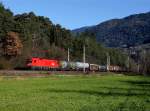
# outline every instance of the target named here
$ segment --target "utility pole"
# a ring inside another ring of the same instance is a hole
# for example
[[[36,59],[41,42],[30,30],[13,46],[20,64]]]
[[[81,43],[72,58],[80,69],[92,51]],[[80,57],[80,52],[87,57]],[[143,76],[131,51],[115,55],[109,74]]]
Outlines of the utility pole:
[[[84,66],[83,71],[85,74],[85,44],[83,47],[83,60]]]
[[[110,61],[110,57],[108,52],[107,54],[107,71],[109,71]]]
[[[128,55],[127,62],[127,69],[129,73],[130,70],[130,57]]]
[[[137,67],[137,72],[140,73],[140,64],[138,60]]]
[[[141,66],[140,61],[141,63],[140,58],[140,51],[139,51],[136,53],[137,57],[137,73],[140,73],[140,67],[141,69],[140,64]]]
[[[68,63],[70,60],[70,51],[68,47]]]
[[[143,60],[144,58],[143,63],[144,61],[143,66],[143,74],[146,75],[146,50],[144,50],[143,53]]]

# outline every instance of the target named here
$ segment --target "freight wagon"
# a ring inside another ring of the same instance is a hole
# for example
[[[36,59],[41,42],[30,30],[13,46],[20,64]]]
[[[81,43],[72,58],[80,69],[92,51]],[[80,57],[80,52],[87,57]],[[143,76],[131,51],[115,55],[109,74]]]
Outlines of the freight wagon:
[[[107,66],[105,65],[100,65],[99,67],[99,71],[104,72],[108,71],[107,70]]]
[[[90,71],[99,71],[99,65],[95,64],[90,64],[90,69],[89,67]]]
[[[84,67],[86,71],[88,71],[90,66],[89,63],[77,62],[76,63],[76,70],[80,71],[84,69]]]
[[[122,71],[122,68],[120,66],[110,65],[109,67],[109,71],[114,72],[118,72]]]
[[[89,70],[89,63],[77,62],[72,62],[62,61],[58,62],[60,63],[60,69],[63,70],[67,70],[65,71],[70,70],[74,71],[72,70],[76,71],[80,71],[84,69],[83,68],[87,69],[85,70]]]

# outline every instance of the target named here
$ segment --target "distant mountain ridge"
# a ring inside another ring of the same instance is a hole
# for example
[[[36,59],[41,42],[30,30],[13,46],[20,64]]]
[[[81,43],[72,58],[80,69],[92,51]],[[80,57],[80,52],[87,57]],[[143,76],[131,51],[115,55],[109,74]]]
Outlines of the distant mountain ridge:
[[[96,34],[96,37],[97,41],[98,41],[106,46],[111,47],[127,47],[140,45],[148,43],[150,43],[150,12],[146,13],[144,13],[132,15],[129,16],[121,19],[113,19],[99,24],[94,26],[89,27],[85,27],[73,30],[72,32],[75,33],[80,33],[86,31],[88,31]]]
[[[98,25],[95,25],[91,26],[86,26],[78,28],[72,30],[72,33],[76,34],[77,33],[81,33],[87,30],[89,30],[97,26]]]

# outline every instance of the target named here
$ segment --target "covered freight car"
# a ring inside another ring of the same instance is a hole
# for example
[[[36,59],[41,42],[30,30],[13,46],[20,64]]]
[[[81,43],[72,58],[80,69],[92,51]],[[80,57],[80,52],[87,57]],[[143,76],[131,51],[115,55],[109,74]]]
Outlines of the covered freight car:
[[[90,71],[99,71],[99,65],[95,64],[90,64]]]
[[[122,71],[122,68],[120,66],[110,65],[109,67],[109,71],[113,72],[117,72]]]
[[[107,66],[105,65],[100,65],[99,67],[99,71],[104,72],[108,71],[107,70]]]

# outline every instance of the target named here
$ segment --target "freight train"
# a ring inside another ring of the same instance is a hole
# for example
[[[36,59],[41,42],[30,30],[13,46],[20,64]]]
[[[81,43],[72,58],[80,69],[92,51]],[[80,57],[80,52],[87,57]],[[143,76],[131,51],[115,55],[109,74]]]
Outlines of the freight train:
[[[119,66],[111,66],[107,67],[106,65],[101,66],[103,65],[94,64],[79,62],[75,62],[69,61],[71,62],[66,61],[54,60],[50,59],[38,58],[32,58],[28,60],[27,59],[27,63],[26,66],[31,69],[34,70],[43,70],[58,71],[82,71],[85,67],[85,71],[106,71],[108,70],[114,72],[121,71],[122,68]]]

